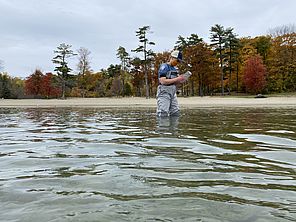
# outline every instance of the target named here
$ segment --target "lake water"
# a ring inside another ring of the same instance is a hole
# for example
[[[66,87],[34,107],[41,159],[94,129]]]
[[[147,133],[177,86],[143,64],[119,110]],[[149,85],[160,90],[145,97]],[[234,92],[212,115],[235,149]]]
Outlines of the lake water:
[[[56,221],[162,221],[249,222],[296,221],[296,109],[256,109],[248,108],[226,109],[183,109],[180,117],[176,119],[156,119],[154,109],[80,109],[76,108],[42,109],[2,109],[0,111],[0,221],[11,222]]]

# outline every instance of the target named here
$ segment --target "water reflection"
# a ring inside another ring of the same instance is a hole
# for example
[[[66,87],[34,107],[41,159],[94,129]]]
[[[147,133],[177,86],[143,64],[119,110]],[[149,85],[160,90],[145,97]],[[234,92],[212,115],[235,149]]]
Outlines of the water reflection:
[[[295,221],[296,215],[296,137],[296,112],[292,109],[208,109],[184,110],[183,115],[179,117],[155,118],[154,109],[147,110],[64,109],[0,109],[0,213],[2,221],[16,221],[20,218],[24,221],[201,221],[238,221],[257,221]]]
[[[178,130],[179,120],[179,116],[174,116],[162,117],[158,117],[157,115],[157,128],[159,132],[161,132],[166,133],[164,132],[170,133],[174,133]]]

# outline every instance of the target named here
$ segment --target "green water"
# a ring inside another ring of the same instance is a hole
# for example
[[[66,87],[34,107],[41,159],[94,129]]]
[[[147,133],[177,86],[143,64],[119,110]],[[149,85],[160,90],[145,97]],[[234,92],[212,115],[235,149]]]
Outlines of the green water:
[[[121,109],[72,109],[0,109],[0,221],[10,222],[53,221],[203,221],[207,222],[226,221],[252,222],[287,221],[296,221],[296,109],[208,109],[182,110],[182,116],[174,119],[156,119],[154,109],[125,110]]]

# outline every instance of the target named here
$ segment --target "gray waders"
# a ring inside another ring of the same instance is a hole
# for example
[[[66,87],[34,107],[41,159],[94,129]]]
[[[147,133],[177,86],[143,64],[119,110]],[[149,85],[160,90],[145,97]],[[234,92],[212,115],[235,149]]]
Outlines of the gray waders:
[[[163,117],[168,116],[178,116],[179,114],[179,107],[176,93],[177,89],[176,85],[168,85],[170,86],[164,85],[159,85],[157,89],[157,96],[156,94],[157,102],[157,116]]]

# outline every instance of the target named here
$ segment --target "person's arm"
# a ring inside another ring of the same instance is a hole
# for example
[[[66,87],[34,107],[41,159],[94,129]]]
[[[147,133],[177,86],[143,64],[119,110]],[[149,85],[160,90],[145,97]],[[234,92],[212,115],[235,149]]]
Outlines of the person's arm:
[[[163,85],[167,85],[178,84],[184,82],[184,78],[183,76],[179,76],[175,78],[167,78],[167,75],[170,70],[168,67],[168,64],[165,63],[161,65],[158,72],[159,79],[159,83]]]
[[[159,82],[163,85],[168,85],[181,83],[185,81],[185,78],[181,75],[177,77],[172,79],[168,79],[165,77],[161,77],[159,78]]]

